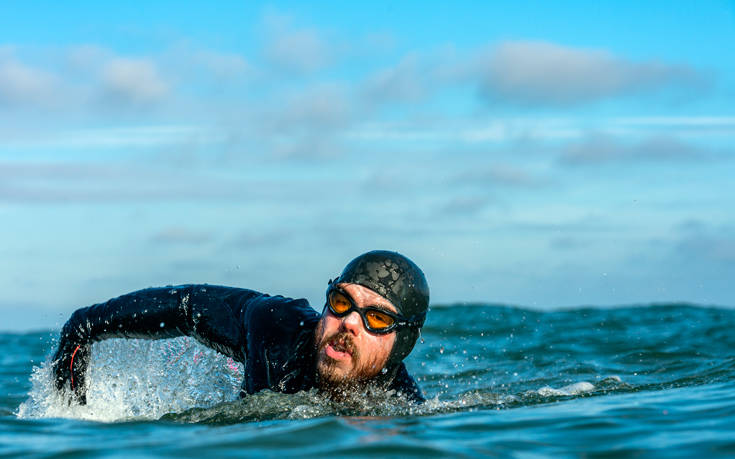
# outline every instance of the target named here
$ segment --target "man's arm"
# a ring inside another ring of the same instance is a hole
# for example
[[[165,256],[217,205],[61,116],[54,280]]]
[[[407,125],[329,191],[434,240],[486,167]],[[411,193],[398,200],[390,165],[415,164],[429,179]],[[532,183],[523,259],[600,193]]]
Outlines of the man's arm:
[[[59,390],[69,381],[73,392],[81,403],[86,403],[84,380],[91,344],[105,339],[119,337],[153,339],[169,338],[186,335],[240,362],[245,362],[245,331],[243,325],[243,317],[249,301],[264,295],[251,290],[207,285],[186,285],[177,287],[151,288],[124,295],[106,302],[77,310],[63,327],[58,348],[54,357],[54,374],[56,386]]]

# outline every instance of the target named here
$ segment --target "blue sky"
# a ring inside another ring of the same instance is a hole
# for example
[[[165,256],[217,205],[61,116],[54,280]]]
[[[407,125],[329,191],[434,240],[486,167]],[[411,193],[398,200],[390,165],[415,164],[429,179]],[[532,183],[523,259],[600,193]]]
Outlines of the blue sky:
[[[735,47],[734,2],[617,2],[457,2],[453,3],[391,2],[357,6],[343,2],[216,2],[156,2],[154,6],[4,2],[0,6],[0,304],[6,330],[59,327],[74,309],[144,287],[195,282],[231,285],[308,299],[319,308],[327,282],[355,255],[377,247],[402,251],[426,270],[434,303],[472,301],[515,304],[540,308],[678,301],[735,306],[735,184]]]

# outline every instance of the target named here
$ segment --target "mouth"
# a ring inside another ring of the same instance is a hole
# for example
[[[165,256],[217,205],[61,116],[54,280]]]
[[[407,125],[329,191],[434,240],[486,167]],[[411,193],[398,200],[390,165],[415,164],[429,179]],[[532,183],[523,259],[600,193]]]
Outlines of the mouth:
[[[325,351],[327,355],[333,359],[338,360],[344,360],[351,359],[353,352],[351,344],[347,342],[346,338],[335,338],[330,340],[325,347]]]

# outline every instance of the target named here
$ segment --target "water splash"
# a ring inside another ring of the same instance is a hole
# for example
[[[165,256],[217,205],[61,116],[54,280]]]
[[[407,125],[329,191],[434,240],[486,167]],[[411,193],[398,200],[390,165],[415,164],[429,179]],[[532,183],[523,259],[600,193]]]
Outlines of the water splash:
[[[184,337],[168,340],[158,341],[113,339],[93,344],[88,371],[87,405],[83,406],[69,402],[70,398],[68,391],[59,393],[54,387],[50,362],[46,361],[41,366],[34,368],[31,378],[32,387],[28,400],[19,406],[18,417],[55,417],[74,418],[107,422],[122,420],[145,419],[156,419],[167,413],[183,411],[190,408],[208,406],[237,399],[243,370],[241,365],[222,355],[199,345],[192,339]]]
[[[284,394],[265,391],[239,400],[238,395],[243,372],[242,365],[200,345],[188,337],[158,341],[113,339],[93,345],[88,372],[87,406],[71,403],[68,391],[59,393],[54,387],[49,360],[34,369],[31,379],[32,385],[28,400],[20,405],[17,415],[22,418],[62,417],[107,422],[163,419],[176,422],[230,423],[282,419],[305,419],[330,415],[381,416],[427,415],[485,408],[503,408],[552,400],[561,396],[572,396],[592,393],[598,387],[584,380],[558,389],[548,386],[518,394],[500,394],[489,387],[452,394],[438,394],[421,406],[380,391],[368,390],[336,401],[315,390],[293,394]]]
[[[238,422],[246,420],[305,418],[337,414],[361,416],[424,415],[467,410],[500,409],[622,392],[654,390],[730,380],[735,364],[735,359],[728,354],[733,345],[730,333],[732,313],[716,309],[662,308],[563,311],[547,313],[510,308],[467,307],[459,314],[450,308],[437,308],[424,328],[425,343],[419,343],[406,364],[430,400],[420,407],[390,397],[359,395],[354,403],[337,403],[314,391],[293,395],[274,394],[266,391],[239,401],[238,395],[243,373],[242,366],[188,338],[155,341],[137,340],[109,340],[93,345],[88,377],[88,406],[68,405],[53,387],[48,362],[34,369],[28,400],[17,410],[20,417],[61,417],[108,421],[136,419],[158,419],[165,415],[184,422]],[[675,319],[685,324],[703,324],[697,327],[671,329],[670,322]],[[659,330],[655,335],[645,330]]]
[[[656,307],[570,310],[546,312],[504,307],[460,306],[433,309],[417,347],[405,362],[429,400],[421,406],[403,404],[400,400],[370,393],[351,402],[336,402],[315,391],[289,395],[265,391],[241,400],[236,397],[242,368],[190,341],[175,343],[120,341],[110,347],[94,344],[90,388],[97,398],[87,407],[69,406],[53,388],[47,362],[32,370],[32,366],[53,350],[47,334],[0,335],[3,363],[0,381],[5,389],[0,406],[11,443],[5,445],[18,455],[110,455],[125,451],[130,455],[207,455],[312,456],[397,455],[418,457],[476,455],[576,456],[621,454],[651,456],[733,456],[732,426],[735,416],[735,333],[735,310],[669,305]],[[22,417],[56,417],[118,421],[104,429],[95,424],[61,420],[9,419],[11,412]],[[152,421],[141,426],[124,423],[130,419]],[[117,395],[110,385],[117,381]],[[220,428],[216,425],[242,424]]]

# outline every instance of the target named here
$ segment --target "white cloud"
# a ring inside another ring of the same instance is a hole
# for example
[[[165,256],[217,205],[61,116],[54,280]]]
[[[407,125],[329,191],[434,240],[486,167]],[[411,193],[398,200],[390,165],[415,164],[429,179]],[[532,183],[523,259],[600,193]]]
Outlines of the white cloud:
[[[106,62],[101,72],[104,93],[107,98],[119,103],[136,105],[141,104],[148,104],[160,101],[168,92],[170,88],[161,75],[156,65],[151,59],[143,58],[127,58],[117,57]]]
[[[273,98],[268,105],[261,107],[259,111],[249,122],[237,124],[231,128],[239,133],[240,138],[246,142],[254,142],[258,144],[256,150],[271,158],[318,159],[332,158],[340,154],[340,134],[353,123],[355,114],[349,91],[341,85],[320,85],[305,88]]]
[[[112,128],[86,129],[77,129],[54,131],[45,130],[42,136],[37,131],[31,131],[23,135],[16,133],[5,133],[0,130],[0,147],[28,149],[37,148],[92,148],[96,149],[107,148],[118,148],[157,147],[171,145],[178,145],[195,141],[211,145],[224,142],[226,138],[224,133],[216,130],[202,127],[186,125],[153,125],[149,126],[124,126]]]
[[[387,101],[391,102],[402,101],[411,102],[420,100],[426,94],[426,73],[416,55],[409,55],[402,58],[397,65],[379,71],[366,80],[364,90],[367,103],[382,102]]]
[[[164,168],[152,168],[149,164],[144,167],[137,163],[62,162],[15,161],[0,163],[0,202],[57,204],[80,203],[147,202],[155,201],[180,202],[195,200],[211,200],[234,199],[249,191],[240,183],[209,176],[198,171],[183,171]]]
[[[50,105],[54,96],[57,82],[53,75],[43,70],[24,64],[14,57],[11,52],[5,52],[0,55],[0,105],[23,105],[29,103],[43,105]]]
[[[109,166],[79,163],[60,162],[24,161],[0,162],[0,179],[7,184],[11,181],[40,180],[73,180],[86,179],[92,177],[99,177],[107,179],[116,175],[115,169]]]
[[[238,54],[217,52],[210,50],[201,50],[195,54],[195,59],[202,65],[213,73],[216,77],[224,79],[234,79],[246,75],[254,73],[254,69],[243,56]]]
[[[114,53],[108,49],[94,44],[84,44],[70,47],[66,52],[66,61],[74,70],[83,71],[96,71],[103,61],[114,56]]]
[[[473,116],[457,116],[449,118],[426,118],[413,121],[389,122],[366,122],[357,124],[345,134],[350,138],[365,141],[434,142],[442,142],[475,144],[498,143],[521,139],[548,140],[576,139],[583,136],[584,130],[579,127],[579,123],[572,119],[518,118],[510,118],[495,117],[484,119]]]
[[[12,113],[24,110],[43,109],[45,115],[63,113],[64,120],[73,114],[99,114],[100,107],[106,111],[153,104],[162,101],[169,93],[171,88],[159,69],[159,58],[149,57],[124,57],[115,55],[112,51],[95,45],[88,44],[50,51],[45,61],[47,68],[42,69],[29,63],[33,61],[33,52],[19,48],[17,58],[14,52],[0,52],[0,108]],[[32,112],[36,121],[39,113]]]
[[[708,129],[719,128],[735,128],[735,116],[642,116],[634,117],[616,118],[611,121],[622,125],[645,126],[659,126],[677,128],[683,127]]]
[[[626,161],[677,161],[714,159],[718,157],[717,152],[681,140],[675,137],[662,135],[652,136],[633,142],[624,142],[613,136],[597,133],[592,133],[580,141],[571,143],[564,148],[560,161],[569,165],[589,165],[609,162]]]
[[[287,72],[294,72],[300,74],[311,73],[321,69],[328,65],[332,59],[332,53],[330,48],[320,32],[314,28],[295,28],[290,17],[271,10],[264,18],[266,29],[266,42],[264,46],[264,54],[275,66]]]
[[[615,96],[619,96],[676,85],[691,87],[700,87],[704,79],[693,69],[682,65],[674,65],[652,60],[638,62],[615,56],[608,51],[573,48],[546,42],[524,41],[510,41],[501,43],[477,56],[476,72],[481,79],[480,85],[483,95],[490,101],[498,100],[526,104],[562,105],[593,101]]]
[[[277,120],[276,127],[279,131],[288,130],[297,130],[301,128],[312,129],[325,129],[344,125],[352,118],[352,110],[348,92],[345,88],[338,85],[320,85],[290,95],[285,102],[282,107],[277,108]]]
[[[658,116],[652,117],[640,116],[638,117],[624,117],[609,119],[609,123],[618,133],[624,133],[640,131],[650,131],[669,132],[678,136],[690,138],[714,139],[719,137],[728,142],[735,133],[735,117],[731,116]]]
[[[485,167],[476,167],[467,170],[454,176],[450,183],[459,184],[476,184],[488,186],[502,186],[522,188],[535,188],[543,186],[547,184],[549,180],[536,177],[525,170],[508,164],[496,164]]]

